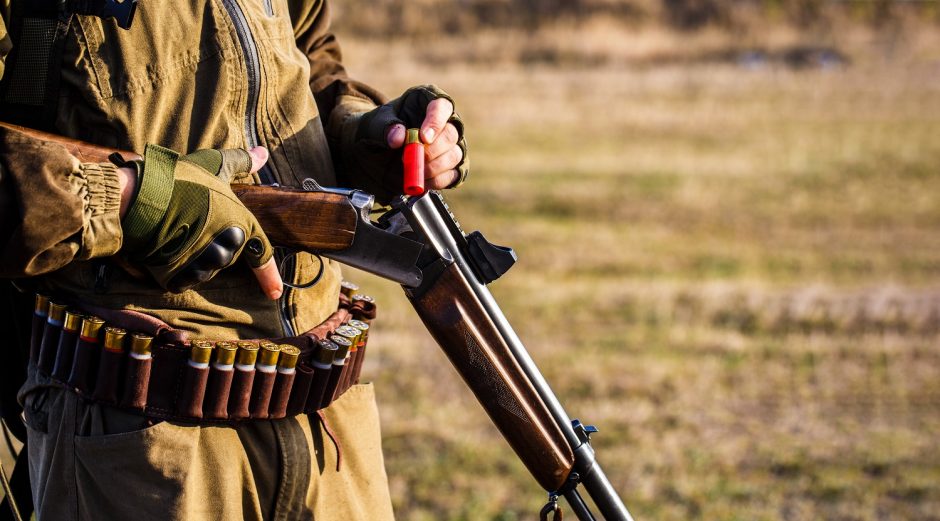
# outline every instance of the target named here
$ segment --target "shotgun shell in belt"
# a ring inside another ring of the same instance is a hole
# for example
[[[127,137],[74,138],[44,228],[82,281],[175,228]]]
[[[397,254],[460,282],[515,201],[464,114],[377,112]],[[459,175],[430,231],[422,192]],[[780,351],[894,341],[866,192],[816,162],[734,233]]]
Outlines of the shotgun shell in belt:
[[[355,294],[351,297],[351,301],[354,303],[357,301],[363,301],[369,303],[374,303],[375,299],[369,295],[359,294]]]
[[[43,295],[37,294],[35,298],[35,302],[34,313],[38,316],[44,317],[48,316],[49,306],[50,303],[49,298]]]
[[[221,341],[216,343],[215,350],[215,366],[232,366],[235,362],[238,349],[235,343],[227,341]]]
[[[139,333],[133,333],[131,337],[131,342],[130,353],[133,358],[144,360],[151,358],[152,355],[151,348],[153,337],[151,336]]]
[[[104,348],[109,351],[118,352],[118,353],[123,352],[123,341],[127,331],[123,329],[112,327],[105,328]]]
[[[259,349],[257,345],[252,342],[243,341],[237,343],[238,349],[236,360],[236,364],[247,367],[252,367],[256,364]]]
[[[336,335],[331,335],[330,339],[338,348],[334,358],[334,362],[339,361],[345,359],[349,351],[352,344],[350,340],[344,336]]]
[[[82,322],[80,336],[83,340],[98,343],[99,334],[101,329],[104,325],[105,321],[98,317],[91,316],[89,317],[85,317]]]
[[[364,346],[368,338],[368,334],[370,327],[368,323],[359,320],[353,319],[348,322],[348,325],[357,329],[361,331],[360,339],[359,344],[360,347]]]
[[[359,336],[360,330],[351,326],[347,323],[339,326],[335,330],[336,332],[345,336],[353,335],[354,336]]]
[[[213,343],[205,340],[196,340],[191,343],[191,350],[190,365],[198,367],[208,367],[209,362],[213,351]]]
[[[314,362],[323,366],[331,365],[338,350],[338,346],[328,339],[318,340],[318,345],[316,353],[314,357]]]
[[[63,324],[67,307],[66,305],[50,302],[49,307],[49,311],[47,321],[51,324],[58,326],[60,326]]]
[[[286,344],[279,345],[280,353],[278,364],[278,368],[279,372],[288,373],[293,372],[296,367],[301,351],[300,349],[292,345]]]
[[[343,280],[341,284],[341,290],[342,294],[350,298],[360,290],[358,285],[352,282]]]
[[[77,312],[70,311],[66,311],[63,329],[69,331],[77,331],[80,329],[83,316]]]
[[[361,331],[348,325],[344,325],[336,328],[335,333],[346,338],[350,340],[351,343],[350,348],[353,351],[357,350],[359,343]]]
[[[261,342],[260,351],[257,363],[258,369],[260,370],[264,368],[269,370],[275,367],[278,359],[280,349],[278,345],[271,342]]]

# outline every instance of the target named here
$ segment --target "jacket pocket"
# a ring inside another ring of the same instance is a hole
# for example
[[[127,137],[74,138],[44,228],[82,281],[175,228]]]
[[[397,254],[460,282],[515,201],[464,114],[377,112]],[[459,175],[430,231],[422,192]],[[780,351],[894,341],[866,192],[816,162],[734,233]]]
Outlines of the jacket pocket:
[[[201,62],[221,58],[227,46],[222,36],[228,33],[210,3],[184,2],[152,2],[138,9],[133,26],[130,30],[119,29],[113,20],[106,20],[93,16],[76,16],[78,55],[84,56],[93,73],[92,79],[101,98],[125,97],[154,90],[165,84],[192,77],[195,70]]]
[[[80,519],[163,519],[182,494],[186,480],[190,473],[190,461],[193,457],[193,440],[198,438],[198,427],[187,427],[162,422],[144,429],[123,433],[94,436],[75,436],[74,441],[78,512]]]
[[[260,509],[245,480],[251,473],[235,429],[225,427],[202,427],[163,422],[145,429],[127,433],[75,438],[75,479],[79,483],[77,500],[79,519],[260,519]]]

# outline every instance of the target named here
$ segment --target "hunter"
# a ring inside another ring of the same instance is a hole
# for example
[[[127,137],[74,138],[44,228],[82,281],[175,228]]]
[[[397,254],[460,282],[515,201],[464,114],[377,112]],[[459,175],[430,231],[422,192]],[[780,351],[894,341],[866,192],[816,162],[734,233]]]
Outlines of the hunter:
[[[84,163],[60,146],[38,141],[12,130],[0,130],[0,274],[3,291],[43,295],[82,310],[115,310],[165,325],[189,339],[284,339],[315,328],[338,311],[342,275],[336,262],[306,254],[294,256],[278,271],[277,253],[254,218],[231,193],[231,183],[301,185],[309,177],[321,186],[361,188],[385,203],[402,192],[401,148],[408,128],[418,128],[426,150],[425,182],[428,189],[450,188],[462,183],[468,171],[463,127],[449,96],[434,86],[415,87],[393,100],[346,76],[336,38],[330,33],[330,9],[327,0],[241,0],[115,1],[6,0],[0,4],[0,120],[142,154],[142,162]],[[254,417],[240,421],[174,421],[172,415],[148,415],[83,395],[32,361],[18,395],[26,425],[31,497],[39,521],[122,519],[235,520],[311,519],[380,520],[394,517],[380,445],[379,422],[372,385],[354,385],[325,409],[274,419]],[[303,284],[320,274],[318,282],[306,290],[281,283]],[[15,364],[5,363],[3,378],[8,380]],[[9,396],[4,398],[4,414],[11,421]],[[110,323],[133,334],[132,324]],[[3,357],[18,348],[10,342]]]

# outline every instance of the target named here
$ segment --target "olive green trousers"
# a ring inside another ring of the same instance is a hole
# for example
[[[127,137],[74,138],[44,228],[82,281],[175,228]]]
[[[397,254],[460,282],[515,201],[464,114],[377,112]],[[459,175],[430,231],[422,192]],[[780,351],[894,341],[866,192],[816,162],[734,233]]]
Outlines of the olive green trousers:
[[[381,449],[378,414],[372,385],[356,385],[318,416],[300,416],[278,420],[245,422],[236,426],[198,426],[165,422],[153,423],[141,417],[97,404],[88,403],[70,391],[51,386],[34,372],[20,394],[29,434],[28,451],[33,495],[38,521],[109,520],[300,520],[382,520],[394,519]]]

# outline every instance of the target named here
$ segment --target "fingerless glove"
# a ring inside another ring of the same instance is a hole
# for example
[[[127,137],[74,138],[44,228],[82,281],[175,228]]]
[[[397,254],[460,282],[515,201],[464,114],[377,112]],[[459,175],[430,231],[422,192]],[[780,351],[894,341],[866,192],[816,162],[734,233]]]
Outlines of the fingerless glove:
[[[242,254],[252,267],[260,267],[271,257],[273,250],[257,220],[232,192],[228,182],[234,174],[250,171],[252,159],[245,150],[201,150],[184,156],[163,147],[147,145],[143,160],[135,165],[138,170],[137,193],[122,223],[124,238],[122,250],[129,260],[144,267],[161,287],[172,292],[182,292],[214,277],[219,271],[232,265]]]
[[[434,85],[425,85],[408,89],[403,95],[368,112],[348,117],[343,126],[343,145],[342,161],[350,176],[359,181],[357,185],[374,194],[380,202],[387,202],[391,197],[402,194],[403,178],[401,150],[389,148],[386,138],[387,131],[394,124],[402,124],[407,128],[418,128],[423,123],[428,104],[441,97],[455,103],[448,94]],[[458,144],[463,152],[463,159],[457,166],[459,177],[450,189],[464,182],[469,172],[468,152],[462,121],[455,110],[449,121],[459,132]]]

